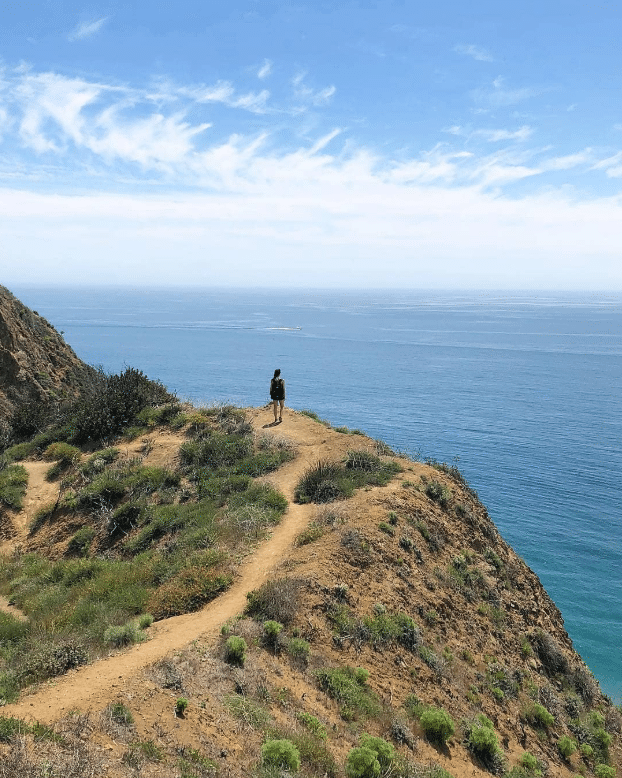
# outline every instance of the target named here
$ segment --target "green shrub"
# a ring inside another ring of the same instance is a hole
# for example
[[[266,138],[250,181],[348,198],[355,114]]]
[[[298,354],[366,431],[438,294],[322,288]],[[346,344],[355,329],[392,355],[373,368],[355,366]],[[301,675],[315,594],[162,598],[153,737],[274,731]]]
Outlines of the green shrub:
[[[228,663],[243,666],[245,661],[247,646],[246,641],[241,637],[235,635],[228,638],[225,645],[225,659]]]
[[[111,626],[106,629],[104,633],[104,641],[114,647],[118,648],[144,641],[146,637],[136,622],[132,621],[120,626]]]
[[[70,409],[69,414],[72,431],[70,439],[76,443],[101,440],[118,434],[135,420],[139,412],[145,407],[170,401],[174,399],[160,382],[149,380],[141,371],[128,367],[123,373],[107,375],[100,370]]]
[[[154,619],[152,615],[148,613],[140,615],[138,619],[138,627],[142,630],[149,628],[153,623]]]
[[[310,651],[310,644],[305,640],[301,638],[292,638],[287,641],[286,648],[288,655],[294,660],[306,666],[308,662]]]
[[[151,593],[147,602],[147,609],[157,620],[196,611],[212,600],[231,585],[233,577],[230,573],[218,573],[211,569],[216,562],[221,560],[221,555],[215,554],[212,564],[206,557],[207,564],[196,563],[182,569]]]
[[[615,778],[616,774],[616,770],[612,767],[605,764],[598,764],[594,769],[594,775],[598,778]]]
[[[378,472],[382,467],[382,462],[379,457],[365,450],[351,450],[347,452],[345,463],[346,469],[355,470],[361,470],[367,472]]]
[[[9,463],[25,459],[32,454],[36,447],[33,441],[28,441],[11,446],[5,450],[4,455]]]
[[[451,491],[444,485],[436,480],[432,480],[426,485],[425,492],[428,497],[439,504],[442,508],[446,509],[449,505],[451,501],[452,495]]]
[[[207,436],[199,440],[192,441],[182,444],[179,450],[180,463],[187,469],[206,468],[216,470],[222,467],[231,467],[253,454],[253,441],[251,436],[238,434],[225,434],[217,432],[210,432]]]
[[[537,758],[529,752],[524,752],[521,757],[520,761],[520,765],[533,776],[541,775],[541,771],[539,769],[539,764]]]
[[[476,756],[480,759],[483,764],[490,769],[499,761],[501,754],[496,733],[495,733],[493,724],[485,715],[481,714],[473,721],[466,724],[465,731],[467,748]]]
[[[0,504],[14,510],[21,510],[28,480],[28,474],[25,468],[21,465],[11,464],[0,470]]]
[[[25,683],[41,681],[61,675],[88,662],[88,653],[84,647],[72,641],[68,641],[60,644],[44,644],[27,654],[25,658],[20,664],[19,680]]]
[[[582,743],[580,746],[580,750],[581,756],[587,759],[591,758],[594,754],[594,750],[592,746],[588,743]]]
[[[559,645],[552,635],[541,630],[539,630],[535,633],[529,636],[533,647],[544,668],[548,675],[566,674],[568,670],[568,661],[564,655]]]
[[[318,718],[311,714],[304,712],[301,712],[296,715],[297,720],[312,734],[319,739],[326,741],[327,737],[327,731],[325,726],[320,722]]]
[[[179,415],[181,408],[178,403],[169,403],[156,407],[148,407],[139,412],[136,417],[137,421],[149,427],[168,424],[173,418]]]
[[[563,736],[558,739],[557,745],[559,752],[563,758],[567,760],[572,754],[576,752],[577,748],[577,743],[571,738],[567,736]]]
[[[250,697],[236,694],[225,696],[223,700],[224,704],[235,718],[243,722],[247,725],[255,729],[265,728],[270,720],[270,715],[263,707]]]
[[[0,647],[4,647],[10,644],[17,644],[30,632],[30,624],[26,621],[17,618],[11,614],[0,611]]]
[[[25,722],[17,718],[11,717],[0,716],[0,743],[10,743],[17,736],[30,731],[29,725]]]
[[[131,726],[134,722],[134,718],[130,710],[122,703],[116,702],[109,705],[107,709],[107,713],[112,721],[123,726]]]
[[[183,717],[189,703],[187,698],[183,697],[179,697],[176,701],[175,710],[176,716]]]
[[[308,468],[298,483],[295,490],[295,501],[301,503],[325,503],[351,496],[353,489],[344,476],[344,468],[339,464],[321,460],[316,465]]]
[[[380,709],[377,697],[366,683],[369,673],[363,668],[353,668],[348,665],[343,668],[327,668],[316,671],[315,675],[321,689],[327,693],[341,705],[340,714],[346,720],[353,720],[359,717],[364,717],[376,715]]]
[[[346,760],[345,771],[347,778],[377,778],[381,772],[381,766],[374,751],[368,748],[362,747],[356,747],[351,750],[348,755]]]
[[[7,705],[17,700],[22,685],[15,670],[10,670],[5,672],[0,672],[0,700],[4,700]]]
[[[300,769],[300,754],[297,748],[291,741],[283,739],[266,740],[261,749],[262,761],[263,765],[278,767],[289,771],[295,773]]]
[[[361,747],[366,748],[374,752],[382,770],[387,770],[395,759],[397,755],[394,746],[382,738],[374,736],[365,733],[361,735]]]
[[[525,711],[525,719],[533,726],[537,728],[547,729],[554,725],[554,718],[550,712],[545,707],[538,703],[534,703]]]
[[[283,628],[282,624],[273,620],[268,620],[263,623],[264,635],[264,639],[267,645],[276,650],[280,634]]]
[[[70,540],[67,546],[67,553],[76,556],[83,557],[87,555],[90,549],[91,544],[96,535],[96,531],[91,527],[83,527],[75,533]]]
[[[67,465],[77,462],[81,458],[81,453],[80,449],[63,441],[52,443],[45,449],[44,458],[50,461],[61,462]]]
[[[454,734],[455,730],[454,722],[451,716],[443,709],[430,708],[423,711],[420,716],[420,723],[427,739],[442,745]]]

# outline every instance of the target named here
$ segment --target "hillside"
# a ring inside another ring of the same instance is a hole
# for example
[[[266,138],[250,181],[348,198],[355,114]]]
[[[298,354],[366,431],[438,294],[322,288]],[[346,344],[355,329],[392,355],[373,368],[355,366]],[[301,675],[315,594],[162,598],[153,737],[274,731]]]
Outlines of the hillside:
[[[51,402],[75,396],[82,386],[91,379],[95,371],[80,360],[55,329],[40,315],[25,306],[4,287],[0,285],[0,441],[7,440],[11,432],[11,420],[16,410],[28,404],[38,404],[43,407]]]
[[[452,468],[395,457],[383,444],[346,430],[337,431],[306,413],[288,412],[282,425],[271,426],[268,409],[196,411],[185,407],[181,413],[153,417],[138,434],[113,442],[119,454],[110,466],[127,475],[130,467],[157,468],[180,475],[175,487],[160,485],[148,492],[149,512],[176,505],[169,517],[197,499],[196,473],[187,468],[189,441],[247,435],[259,451],[286,451],[292,457],[252,480],[267,483],[287,498],[287,510],[274,527],[254,525],[252,510],[240,527],[248,542],[213,536],[209,548],[228,549],[217,570],[230,576],[228,586],[193,613],[161,618],[145,629],[148,640],[98,654],[91,644],[89,664],[75,663],[65,674],[29,685],[2,712],[0,733],[10,730],[1,775],[43,775],[43,760],[67,776],[182,776],[275,774],[260,764],[264,739],[289,739],[301,752],[303,775],[343,775],[348,755],[366,731],[391,743],[403,760],[382,769],[391,775],[440,776],[443,768],[456,778],[491,774],[572,776],[578,773],[603,775],[620,766],[620,715],[602,693],[571,645],[560,614],[535,575],[500,536],[477,497]],[[103,507],[77,499],[76,472],[89,488],[86,465],[98,459],[92,448],[75,458],[61,480],[45,481],[40,451],[32,451],[20,462],[29,475],[23,510],[12,512],[13,534],[4,552],[19,548],[1,567],[0,589],[32,619],[60,598],[58,590],[46,590],[46,604],[38,603],[23,578],[39,559],[55,560],[44,575],[67,587],[69,578],[92,575],[100,563],[132,564],[129,552],[163,512],[128,524],[121,536],[110,538],[110,517],[135,497],[133,486]],[[362,470],[367,462],[397,463],[387,484],[358,487],[352,496],[319,505],[294,501],[300,478],[320,461],[343,461],[355,450]],[[445,743],[425,737],[426,713],[443,708],[456,725]],[[186,543],[183,527],[152,535],[152,546],[164,560]],[[46,724],[63,740],[26,731],[6,722],[18,720]],[[52,631],[68,645],[69,627],[47,619],[37,628]],[[4,624],[3,656],[10,667],[8,629],[21,615],[14,612]],[[89,547],[77,557],[75,537],[84,528],[91,528]],[[226,647],[232,637],[245,640],[245,658]],[[162,606],[163,582],[148,603]],[[176,716],[175,707],[179,698],[187,700],[187,710]],[[219,500],[222,512],[233,499],[232,492]],[[57,512],[38,510],[53,500]],[[351,672],[346,668],[365,668],[369,675]]]
[[[571,644],[559,612],[532,571],[502,539],[483,506],[457,470],[442,463],[411,461],[357,431],[332,427],[309,411],[286,411],[282,425],[271,424],[270,408],[191,407],[133,368],[109,376],[83,365],[48,323],[0,288],[0,624],[0,778],[122,778],[135,775],[186,778],[299,775],[357,778],[463,778],[495,774],[515,778],[580,775],[613,778],[622,763],[620,713],[603,694]]]

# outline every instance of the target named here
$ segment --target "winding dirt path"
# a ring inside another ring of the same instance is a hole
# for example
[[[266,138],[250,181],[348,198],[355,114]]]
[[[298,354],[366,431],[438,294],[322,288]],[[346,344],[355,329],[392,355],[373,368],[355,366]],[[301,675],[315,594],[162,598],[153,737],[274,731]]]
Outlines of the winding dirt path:
[[[218,638],[222,624],[243,610],[248,592],[261,586],[274,572],[293,545],[295,537],[307,526],[315,511],[314,505],[298,505],[293,502],[293,492],[298,479],[307,467],[330,452],[333,457],[353,446],[352,438],[329,429],[300,414],[286,412],[283,425],[270,426],[270,412],[264,408],[246,410],[256,431],[289,439],[298,446],[298,456],[267,479],[283,492],[291,503],[281,523],[272,533],[240,567],[236,581],[230,589],[199,612],[171,618],[154,624],[149,631],[151,640],[52,680],[30,693],[25,693],[19,701],[2,709],[2,714],[50,724],[72,710],[99,710],[114,698],[119,688],[145,667],[199,638],[210,640]],[[362,446],[368,439],[360,438],[357,444]]]

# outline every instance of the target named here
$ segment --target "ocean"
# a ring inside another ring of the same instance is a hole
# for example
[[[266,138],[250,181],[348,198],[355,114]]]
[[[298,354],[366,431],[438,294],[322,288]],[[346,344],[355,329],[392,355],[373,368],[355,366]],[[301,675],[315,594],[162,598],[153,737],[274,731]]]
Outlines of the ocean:
[[[180,397],[200,403],[231,402],[241,406],[266,404],[270,377],[277,366],[286,380],[288,407],[312,410],[335,425],[357,428],[403,452],[456,464],[479,495],[502,534],[539,577],[561,611],[572,641],[606,692],[617,703],[622,699],[620,648],[622,644],[622,295],[616,293],[470,292],[409,291],[87,288],[44,288],[31,286],[10,288],[17,297],[50,321],[84,361],[116,373],[129,365],[162,382]]]

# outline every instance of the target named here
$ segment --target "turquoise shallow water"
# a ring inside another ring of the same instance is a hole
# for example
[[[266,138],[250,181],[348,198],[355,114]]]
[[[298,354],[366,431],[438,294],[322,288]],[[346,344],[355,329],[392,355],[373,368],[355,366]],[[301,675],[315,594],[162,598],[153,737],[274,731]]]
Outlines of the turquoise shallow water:
[[[228,401],[243,405],[261,405],[268,400],[268,384],[274,367],[280,367],[287,382],[288,405],[311,409],[334,424],[361,429],[399,449],[457,463],[486,506],[504,536],[538,574],[562,613],[570,636],[606,692],[618,702],[622,696],[620,649],[622,642],[622,395],[622,300],[620,295],[592,294],[402,292],[97,289],[58,289],[29,287],[10,290],[61,330],[81,359],[115,372],[129,364],[164,382],[181,397],[201,402]]]

